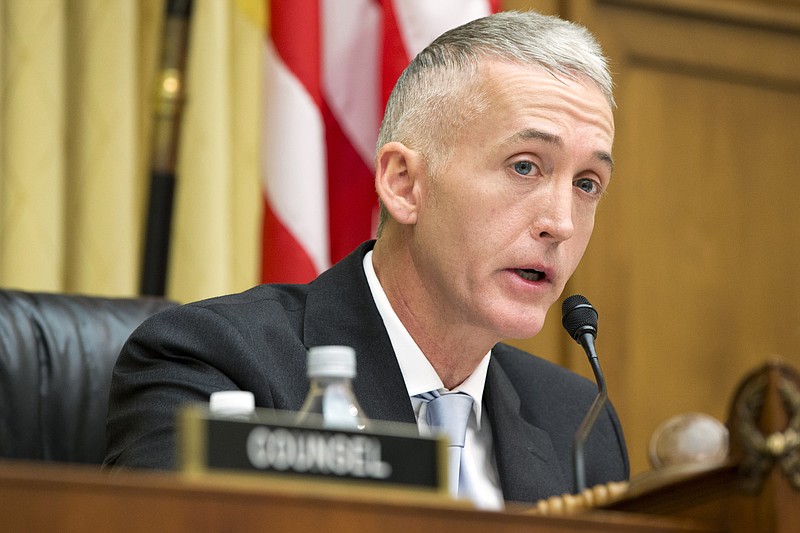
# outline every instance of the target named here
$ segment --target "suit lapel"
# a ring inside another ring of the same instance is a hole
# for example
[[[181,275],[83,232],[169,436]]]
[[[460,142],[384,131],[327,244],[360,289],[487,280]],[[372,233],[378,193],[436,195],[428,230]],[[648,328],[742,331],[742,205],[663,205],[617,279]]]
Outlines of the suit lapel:
[[[569,492],[568,485],[549,436],[545,431],[526,421],[522,415],[519,397],[501,366],[493,356],[489,366],[485,391],[485,404],[492,428],[494,448],[502,490],[506,501],[534,502],[552,495]]]
[[[374,419],[417,424],[398,363],[387,332],[371,295],[362,264],[364,255],[372,248],[374,242],[367,242],[310,284],[304,322],[304,343],[306,347],[322,345],[348,345],[356,349],[357,365],[357,374],[354,384],[355,393],[368,417]]]

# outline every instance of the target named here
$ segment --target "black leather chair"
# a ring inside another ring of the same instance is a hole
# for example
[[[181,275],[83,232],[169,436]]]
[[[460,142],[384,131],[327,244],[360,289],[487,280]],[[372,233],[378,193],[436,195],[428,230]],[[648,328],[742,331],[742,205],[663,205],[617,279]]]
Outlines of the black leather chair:
[[[122,345],[133,330],[148,316],[175,303],[160,298],[106,298],[102,297],[0,290],[0,457],[19,459],[101,464],[104,456],[106,415],[112,369]]]

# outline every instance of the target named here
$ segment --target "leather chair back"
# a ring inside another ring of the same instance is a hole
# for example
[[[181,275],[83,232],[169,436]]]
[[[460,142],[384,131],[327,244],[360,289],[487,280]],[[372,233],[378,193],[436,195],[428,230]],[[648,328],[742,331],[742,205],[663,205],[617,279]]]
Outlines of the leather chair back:
[[[115,298],[0,290],[0,457],[23,459],[101,464],[104,458],[106,418],[112,369],[123,343],[134,329],[151,314],[177,304],[160,298]]]

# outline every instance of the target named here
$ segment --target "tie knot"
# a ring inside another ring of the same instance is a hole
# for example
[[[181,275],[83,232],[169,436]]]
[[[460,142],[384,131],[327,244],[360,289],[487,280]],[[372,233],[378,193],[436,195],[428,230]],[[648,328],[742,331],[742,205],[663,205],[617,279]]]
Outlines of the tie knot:
[[[473,400],[471,396],[465,393],[458,392],[440,395],[428,393],[419,396],[427,400],[427,420],[430,427],[439,429],[446,434],[450,442],[450,446],[457,446],[463,448],[464,444],[467,424],[473,404]]]

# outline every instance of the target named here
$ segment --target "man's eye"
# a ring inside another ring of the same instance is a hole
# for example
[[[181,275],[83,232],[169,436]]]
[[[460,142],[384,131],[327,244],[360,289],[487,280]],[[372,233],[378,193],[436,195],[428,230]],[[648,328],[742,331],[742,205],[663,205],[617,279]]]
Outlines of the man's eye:
[[[596,181],[586,178],[576,180],[575,185],[579,188],[585,192],[589,194],[597,194],[601,191],[599,185]]]
[[[527,175],[531,173],[535,167],[533,163],[529,161],[519,161],[514,163],[513,167],[516,172],[522,175]]]

